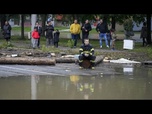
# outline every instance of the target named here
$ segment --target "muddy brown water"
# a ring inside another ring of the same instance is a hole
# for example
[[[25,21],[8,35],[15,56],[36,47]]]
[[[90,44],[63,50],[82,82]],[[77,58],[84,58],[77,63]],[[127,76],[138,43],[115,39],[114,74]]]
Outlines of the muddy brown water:
[[[44,66],[8,65],[0,65],[0,99],[13,99],[17,100],[24,99],[29,99],[33,100],[42,99],[65,99],[69,100],[78,99],[86,99],[84,100],[91,99],[130,99],[152,99],[152,66],[137,66],[130,64],[119,64],[103,63],[96,66],[96,70],[80,70],[73,64],[60,64],[57,66]]]

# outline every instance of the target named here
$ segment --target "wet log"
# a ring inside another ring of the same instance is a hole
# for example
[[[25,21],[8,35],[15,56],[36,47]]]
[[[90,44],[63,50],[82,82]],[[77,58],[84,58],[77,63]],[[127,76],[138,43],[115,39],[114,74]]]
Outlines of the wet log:
[[[78,63],[78,59],[72,58],[64,58],[60,57],[62,58],[56,58],[56,63]],[[96,56],[95,64],[100,64],[98,63],[102,62],[104,57],[101,55],[100,56]],[[87,67],[89,64],[90,63],[87,63],[91,61],[85,60],[84,59],[84,63],[85,63]],[[88,64],[88,65],[87,66],[87,64]]]
[[[152,61],[143,61],[142,64],[145,65],[152,65]]]
[[[102,62],[104,57],[103,55],[99,55],[101,56],[96,56],[95,62],[95,66],[96,65]]]
[[[56,63],[75,63],[77,60],[74,58],[56,58]]]
[[[91,63],[90,60],[86,59],[84,59],[82,63],[82,67],[85,68],[90,68],[91,67]]]
[[[15,58],[11,57],[1,57],[0,60],[0,64],[15,64],[30,65],[55,65],[56,63],[55,59],[39,57],[27,57],[23,58],[19,57],[13,57]]]
[[[84,61],[83,59],[82,67],[85,68],[90,68],[91,64],[89,60],[85,59]],[[95,62],[95,66],[96,65],[102,62],[104,57],[102,56],[96,56]]]

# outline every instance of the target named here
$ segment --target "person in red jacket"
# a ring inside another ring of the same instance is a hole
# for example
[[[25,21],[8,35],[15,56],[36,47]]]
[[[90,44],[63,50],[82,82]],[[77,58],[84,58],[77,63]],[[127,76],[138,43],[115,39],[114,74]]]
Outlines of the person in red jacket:
[[[36,47],[38,47],[38,40],[40,37],[39,33],[36,27],[34,27],[34,29],[32,33],[32,46],[34,50]]]

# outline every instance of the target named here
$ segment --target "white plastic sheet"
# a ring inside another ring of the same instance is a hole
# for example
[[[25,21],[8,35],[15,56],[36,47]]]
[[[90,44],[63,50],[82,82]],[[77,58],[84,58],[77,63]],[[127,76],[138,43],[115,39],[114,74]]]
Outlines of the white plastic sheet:
[[[110,60],[110,62],[115,63],[140,63],[140,62],[128,60],[123,58],[121,58],[117,60]]]

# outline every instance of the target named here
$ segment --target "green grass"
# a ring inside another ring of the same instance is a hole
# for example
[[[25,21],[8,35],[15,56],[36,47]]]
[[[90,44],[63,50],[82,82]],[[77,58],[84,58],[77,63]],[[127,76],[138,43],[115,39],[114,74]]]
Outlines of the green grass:
[[[21,27],[12,27],[12,30],[15,31],[21,31]],[[61,26],[62,27],[55,27],[55,29],[59,29],[60,30],[65,29],[69,29],[69,27],[65,27]],[[31,27],[24,27],[24,31],[27,32],[31,31]]]
[[[21,27],[12,27],[12,31],[21,31]],[[31,27],[24,27],[24,31],[27,32],[31,31]]]
[[[58,26],[54,28],[60,30],[69,29],[69,27],[62,26]],[[13,27],[12,30],[15,31],[21,31],[21,27]],[[24,31],[27,32],[31,31],[31,27],[24,27]],[[93,29],[92,27],[92,31],[90,31],[90,34],[97,34],[97,32],[94,27]],[[124,31],[122,30],[120,31],[116,31],[116,34],[124,34]],[[140,34],[140,31],[136,31],[133,33],[137,34]],[[60,31],[62,32],[69,33],[69,31]]]
[[[29,40],[26,36],[25,39],[21,39],[20,36],[12,36],[11,41],[13,45],[7,46],[4,39],[0,39],[0,48],[13,47],[21,48],[25,48],[25,46],[21,44],[23,44],[30,45],[31,41],[32,40]],[[142,47],[142,42],[136,42],[133,50],[126,50],[126,52],[144,53],[149,56],[152,60],[152,48],[151,50],[152,46],[151,45],[148,47]],[[69,40],[70,39],[63,38],[61,40],[60,38],[59,46],[63,46],[63,50],[65,46],[66,47],[69,47],[66,51],[70,53],[78,53],[78,50],[81,45],[81,39],[78,39],[77,46],[77,48],[76,49],[72,48],[70,48],[68,42]],[[46,39],[45,37],[41,37],[41,46],[42,46],[44,47],[40,49],[45,52],[47,51],[48,53],[48,51],[55,52],[57,53],[61,51],[58,47],[57,49],[53,47],[49,48],[47,48],[45,47],[46,43]],[[123,40],[116,40],[115,44],[116,46],[115,45],[116,50],[123,50]],[[99,40],[97,39],[90,39],[90,43],[92,44],[95,49],[99,49]],[[108,49],[107,48],[104,41],[103,42],[103,48],[100,50],[104,49]],[[99,53],[97,50],[96,53]]]

